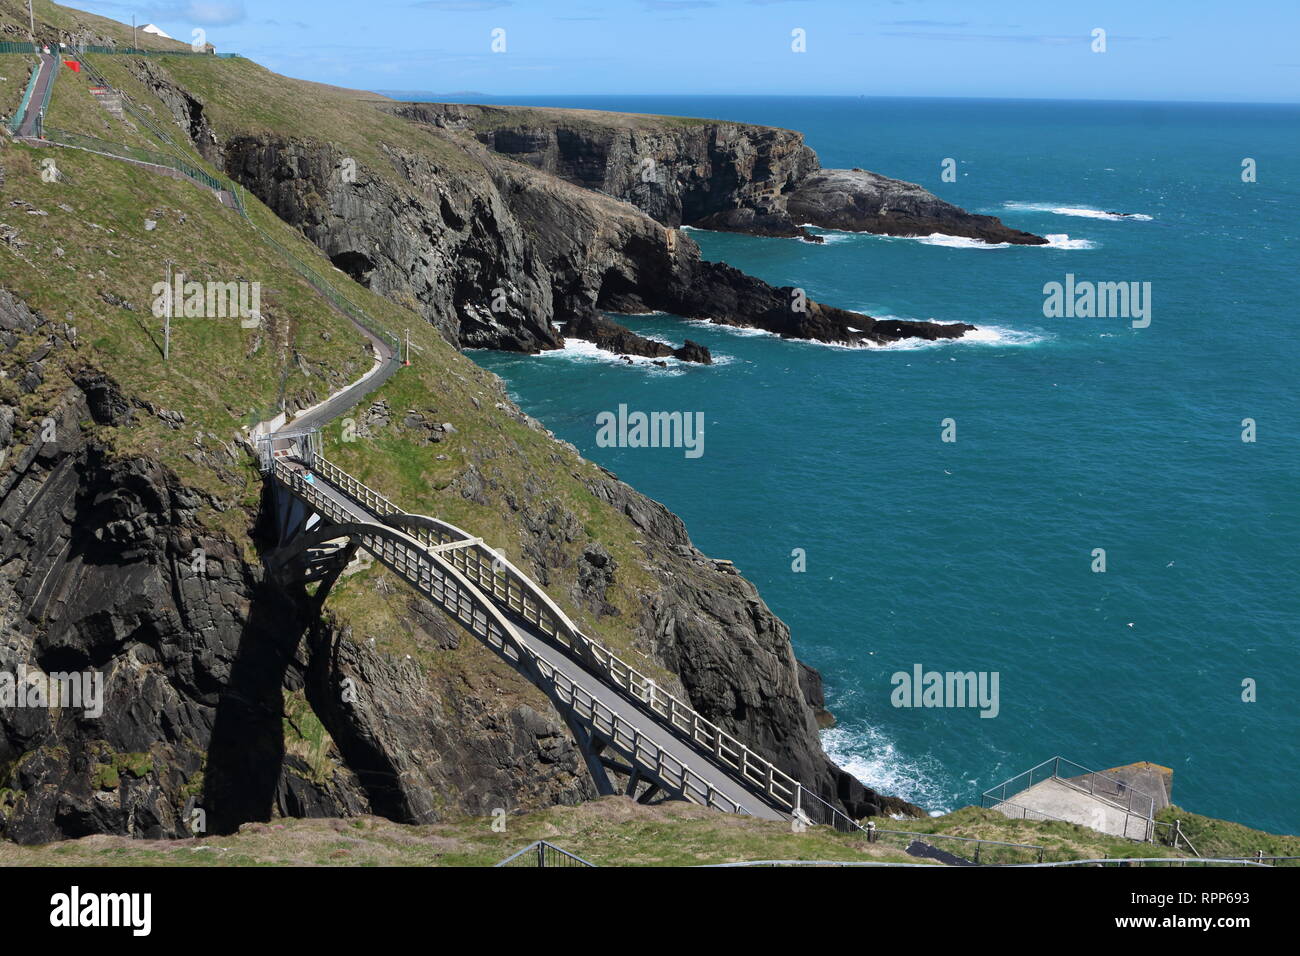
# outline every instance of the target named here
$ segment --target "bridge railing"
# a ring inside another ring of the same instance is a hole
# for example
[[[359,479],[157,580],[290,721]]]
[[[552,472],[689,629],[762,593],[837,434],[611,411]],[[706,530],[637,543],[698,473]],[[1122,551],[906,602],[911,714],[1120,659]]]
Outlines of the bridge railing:
[[[463,546],[443,551],[441,557],[507,608],[540,631],[571,656],[600,675],[725,766],[736,772],[749,787],[758,790],[780,809],[791,812],[798,808],[832,818],[815,822],[832,822],[835,809],[774,765],[667,691],[601,644],[584,635],[536,584],[497,552],[455,526],[429,518],[430,526],[411,529],[411,533],[429,548],[462,542]],[[407,514],[391,500],[362,483],[323,456],[315,456],[315,468],[327,480],[381,518]],[[802,798],[814,798],[810,806]]]
[[[497,867],[574,867],[579,868],[596,866],[595,865],[544,840],[539,840],[494,865]]]
[[[29,108],[37,80],[41,70],[41,65],[39,61],[32,71],[26,89],[18,107],[9,121],[8,125],[11,132],[17,133]]]
[[[509,623],[481,592],[455,568],[406,533],[386,527],[380,532],[358,534],[359,544],[424,595],[439,605],[482,641],[508,659],[523,663],[549,685],[552,697],[589,722],[615,750],[693,802],[733,813],[748,813],[747,808],[722,793],[690,767],[641,733],[636,724],[599,700],[514,639]],[[368,524],[367,517],[344,508],[285,461],[276,460],[272,471],[275,478],[332,524]],[[322,475],[319,456],[314,471]]]

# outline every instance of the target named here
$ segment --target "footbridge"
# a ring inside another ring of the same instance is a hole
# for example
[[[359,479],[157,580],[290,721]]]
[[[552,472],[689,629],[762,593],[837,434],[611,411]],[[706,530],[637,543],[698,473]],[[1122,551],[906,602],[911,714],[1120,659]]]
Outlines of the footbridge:
[[[537,583],[479,537],[437,517],[408,512],[322,454],[320,426],[349,409],[400,367],[395,346],[357,322],[376,353],[376,366],[357,382],[286,424],[283,419],[260,426],[254,438],[268,482],[275,523],[275,546],[264,556],[268,570],[284,579],[318,583],[314,598],[320,604],[356,552],[364,550],[452,618],[544,692],[563,717],[601,793],[623,792],[643,802],[678,798],[721,810],[771,819],[798,819],[857,831],[857,823],[578,628]],[[616,788],[611,772],[626,781]]]
[[[830,823],[835,811],[778,768],[580,630],[534,581],[476,536],[435,517],[409,513],[320,454],[306,436],[288,437],[276,432],[268,473],[275,502],[277,545],[266,557],[270,571],[320,583],[315,598],[320,601],[357,550],[364,550],[469,631],[547,694],[570,728],[602,793],[616,793],[609,771],[625,775],[623,791],[643,801],[676,797],[725,811],[783,820],[797,814]]]

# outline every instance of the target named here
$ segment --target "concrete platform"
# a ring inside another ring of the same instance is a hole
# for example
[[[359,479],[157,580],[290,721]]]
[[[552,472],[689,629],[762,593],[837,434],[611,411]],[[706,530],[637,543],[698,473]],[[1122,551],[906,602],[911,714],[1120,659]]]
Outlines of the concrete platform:
[[[993,809],[1015,819],[1054,819],[1083,825],[1107,834],[1138,840],[1148,840],[1149,823],[1144,815],[1128,811],[1108,800],[1089,794],[1057,778],[1048,778],[1016,794],[1009,800],[995,805]]]

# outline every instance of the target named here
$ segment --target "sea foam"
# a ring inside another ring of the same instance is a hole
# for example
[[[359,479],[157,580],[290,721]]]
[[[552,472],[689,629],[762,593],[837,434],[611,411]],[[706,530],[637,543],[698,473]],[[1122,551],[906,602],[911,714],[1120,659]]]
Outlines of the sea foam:
[[[1003,204],[1003,209],[1037,212],[1043,212],[1066,216],[1114,221],[1152,221],[1153,217],[1145,214],[1119,214],[1087,207],[1068,206],[1043,203],[1008,202]]]

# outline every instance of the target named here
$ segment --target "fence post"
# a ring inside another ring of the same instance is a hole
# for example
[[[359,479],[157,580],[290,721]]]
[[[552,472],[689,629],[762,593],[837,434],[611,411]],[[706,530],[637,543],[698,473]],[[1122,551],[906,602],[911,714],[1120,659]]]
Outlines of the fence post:
[[[877,841],[876,826],[875,821],[869,820],[866,825],[868,843],[873,843]]]
[[[543,842],[539,841],[537,845],[538,865],[539,868],[543,868],[546,866],[545,857],[545,845]]]

